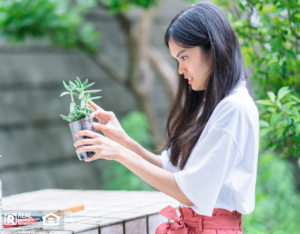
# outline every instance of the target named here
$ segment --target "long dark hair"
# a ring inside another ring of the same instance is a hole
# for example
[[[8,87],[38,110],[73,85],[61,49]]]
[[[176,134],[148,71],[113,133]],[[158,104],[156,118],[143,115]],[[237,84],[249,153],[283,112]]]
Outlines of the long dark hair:
[[[244,65],[238,41],[235,32],[225,14],[215,5],[208,3],[200,3],[194,4],[180,12],[171,22],[165,33],[164,41],[166,46],[169,47],[169,40],[172,39],[175,44],[184,48],[189,48],[199,46],[204,55],[207,57],[211,56],[213,63],[212,71],[207,80],[205,90],[199,91],[192,90],[190,86],[184,78],[184,74],[180,74],[177,91],[168,116],[165,132],[168,136],[164,145],[159,149],[170,148],[170,160],[172,164],[177,167],[180,159],[180,171],[184,168],[190,155],[209,119],[213,111],[220,101],[229,94],[241,79],[245,80],[248,91],[252,99],[252,89],[249,83],[248,72],[244,69]]]

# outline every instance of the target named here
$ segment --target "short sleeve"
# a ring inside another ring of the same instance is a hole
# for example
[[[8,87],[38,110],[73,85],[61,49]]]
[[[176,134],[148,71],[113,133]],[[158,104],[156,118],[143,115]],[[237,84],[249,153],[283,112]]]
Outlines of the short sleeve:
[[[198,141],[190,156],[184,169],[175,173],[174,172],[175,179],[179,187],[194,205],[190,207],[195,210],[198,214],[209,216],[211,217],[217,199],[220,192],[221,188],[230,175],[237,162],[240,153],[232,135],[228,132],[220,129],[214,129],[212,128],[202,140]],[[227,195],[231,197],[231,194]]]
[[[169,157],[170,153],[170,149],[166,150],[165,150],[161,153],[160,158],[161,156],[162,167],[163,169],[168,171],[173,172],[178,171],[176,167],[172,165]]]

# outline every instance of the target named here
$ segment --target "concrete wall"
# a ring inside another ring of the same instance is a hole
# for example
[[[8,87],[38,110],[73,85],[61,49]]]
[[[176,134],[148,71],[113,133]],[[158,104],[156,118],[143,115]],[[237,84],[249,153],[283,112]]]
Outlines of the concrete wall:
[[[101,189],[100,175],[103,167],[107,166],[110,162],[105,160],[99,160],[89,163],[79,161],[76,155],[68,122],[63,120],[58,114],[67,115],[70,101],[68,96],[58,97],[65,90],[61,81],[75,80],[77,75],[82,80],[89,79],[89,83],[96,82],[93,88],[103,90],[100,94],[103,98],[94,101],[104,109],[114,111],[119,119],[129,112],[137,108],[137,104],[132,95],[127,89],[111,79],[106,72],[87,57],[79,52],[50,47],[43,41],[30,41],[17,48],[9,48],[2,42],[0,50],[0,152],[3,156],[0,160],[0,178],[3,183],[3,196],[45,188],[88,189]],[[102,10],[93,10],[87,19],[96,24],[98,30],[102,32],[102,52],[108,59],[113,61],[120,70],[125,73],[127,66],[127,57],[125,39],[116,20],[106,12]],[[164,32],[170,21],[178,12],[188,6],[186,2],[170,1],[165,1],[159,10],[153,24],[151,36],[151,43],[159,49],[170,63],[176,70],[175,63],[171,57],[168,49],[163,44]],[[164,131],[168,109],[165,93],[157,78],[153,92],[153,97],[159,116],[159,122],[162,132]],[[138,9],[131,14],[133,20]]]

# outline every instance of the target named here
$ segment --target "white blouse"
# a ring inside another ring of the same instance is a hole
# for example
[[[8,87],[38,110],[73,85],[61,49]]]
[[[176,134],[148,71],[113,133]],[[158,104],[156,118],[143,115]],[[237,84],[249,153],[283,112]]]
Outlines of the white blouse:
[[[174,173],[175,179],[179,187],[194,205],[190,206],[180,203],[180,207],[191,207],[196,213],[212,217],[213,208],[220,208],[232,211],[236,210],[242,214],[249,214],[254,210],[255,202],[255,191],[259,142],[259,114],[255,104],[248,92],[245,81],[240,81],[227,97],[224,98],[216,107],[195,146],[183,170],[173,166],[169,159],[169,155],[170,151],[164,150],[161,155],[162,165],[163,169]]]

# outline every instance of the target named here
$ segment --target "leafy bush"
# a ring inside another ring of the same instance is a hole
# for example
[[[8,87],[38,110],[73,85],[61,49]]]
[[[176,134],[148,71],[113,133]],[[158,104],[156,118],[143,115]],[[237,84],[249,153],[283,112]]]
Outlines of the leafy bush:
[[[252,70],[254,88],[256,98],[260,98],[265,95],[265,90],[270,90],[274,92],[283,86],[293,85],[296,90],[300,90],[300,75],[299,71],[300,63],[299,38],[300,32],[300,10],[299,1],[295,0],[283,1],[285,0],[247,0],[243,1],[229,0],[214,0],[214,2],[223,9],[235,30],[241,46],[246,66]]]
[[[84,20],[84,15],[92,8],[96,5],[96,0],[90,0],[81,1],[77,0],[24,0],[0,0],[0,36],[6,38],[8,42],[19,42],[23,41],[28,37],[37,38],[39,39],[44,38],[53,45],[59,46],[70,49],[75,49],[79,48],[87,52],[93,52],[99,50],[99,39],[101,38],[101,34],[95,30],[93,24],[89,23]]]
[[[271,149],[260,154],[258,164],[256,190],[256,199],[255,208],[253,212],[247,215],[242,215],[244,234],[262,233],[275,233],[298,234],[300,229],[299,215],[300,205],[300,195],[297,193],[295,184],[296,184],[293,174],[295,168],[293,166],[289,161],[279,158]],[[255,230],[260,231],[261,232],[256,232]]]
[[[264,106],[260,108],[261,115],[260,126],[260,136],[265,140],[264,145],[265,148],[280,150],[281,154],[279,155],[282,157],[286,157],[293,156],[296,158],[298,158],[300,154],[300,115],[299,111],[300,109],[300,100],[297,96],[296,98],[297,92],[293,96],[288,86],[283,86],[285,87],[280,88],[276,96],[272,91],[267,92],[269,98],[264,100],[259,100],[255,102]]]
[[[88,84],[87,85],[88,79],[83,83],[81,81],[77,76],[77,80],[75,80],[76,86],[73,82],[69,81],[69,85],[68,85],[63,81],[64,86],[68,91],[69,92],[64,92],[59,96],[61,97],[65,95],[71,95],[70,112],[68,116],[60,115],[63,119],[72,122],[76,121],[80,119],[88,117],[92,113],[92,109],[90,105],[88,104],[88,100],[92,100],[101,98],[101,96],[94,97],[90,97],[91,93],[94,93],[102,91],[100,90],[93,90],[83,91],[86,89],[92,86],[95,82]],[[80,101],[80,106],[75,104],[74,100],[73,95],[77,97]],[[79,92],[79,94],[74,92],[75,90]]]

